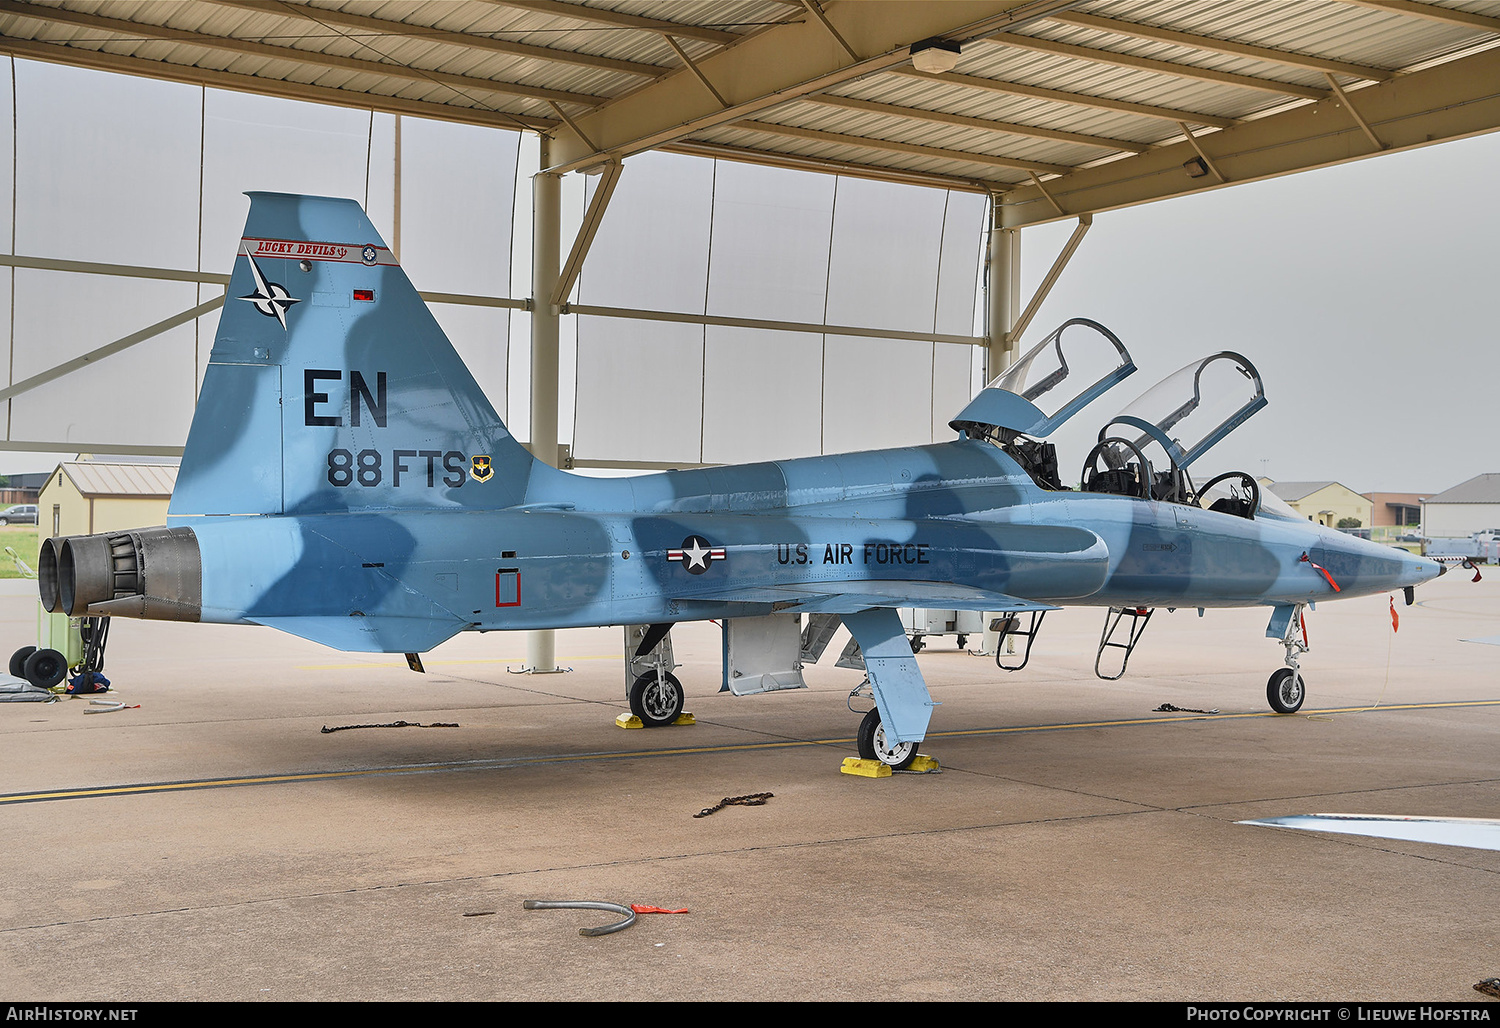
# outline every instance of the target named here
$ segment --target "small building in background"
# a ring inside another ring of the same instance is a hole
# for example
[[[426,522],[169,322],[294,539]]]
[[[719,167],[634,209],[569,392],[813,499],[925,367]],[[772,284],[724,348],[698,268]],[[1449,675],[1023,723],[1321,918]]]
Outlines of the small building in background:
[[[5,484],[0,485],[0,505],[25,504],[36,504],[40,489],[49,478],[49,473],[39,472],[3,476]]]
[[[1372,524],[1373,506],[1369,498],[1335,481],[1283,482],[1261,479],[1260,484],[1271,491],[1298,513],[1319,524],[1337,528],[1340,520],[1352,518],[1359,522],[1358,527],[1366,528]]]
[[[1421,522],[1421,503],[1429,494],[1372,492],[1365,495],[1372,503],[1371,539],[1378,542],[1393,543],[1399,541],[1418,541],[1422,533]]]
[[[1500,473],[1488,473],[1478,475],[1449,489],[1426,498],[1422,505],[1423,536],[1430,538],[1465,538],[1477,533],[1500,529]]]
[[[177,465],[157,463],[131,463],[80,460],[61,463],[50,475],[38,498],[38,528],[43,537],[51,536],[92,534],[123,529],[165,525],[167,510],[178,470]]]

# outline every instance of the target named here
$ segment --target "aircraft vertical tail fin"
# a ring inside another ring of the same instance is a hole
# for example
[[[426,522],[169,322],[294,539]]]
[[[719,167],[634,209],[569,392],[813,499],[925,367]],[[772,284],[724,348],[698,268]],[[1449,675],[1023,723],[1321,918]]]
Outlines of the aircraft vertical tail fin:
[[[170,519],[223,514],[314,513],[365,509],[498,508],[522,502],[539,463],[513,438],[359,205],[353,200],[254,192],[169,512]]]

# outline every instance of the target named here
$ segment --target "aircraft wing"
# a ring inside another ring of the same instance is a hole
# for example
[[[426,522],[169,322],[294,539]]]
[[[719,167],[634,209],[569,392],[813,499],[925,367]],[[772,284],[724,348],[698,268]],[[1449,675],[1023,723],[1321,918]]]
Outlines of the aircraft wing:
[[[846,580],[766,586],[739,587],[675,598],[684,601],[722,600],[734,602],[769,603],[781,611],[839,614],[850,614],[874,608],[923,608],[1004,612],[1053,610],[1059,608],[994,591],[950,583],[903,580]]]
[[[450,616],[443,619],[425,617],[374,615],[357,617],[308,616],[254,617],[246,620],[347,652],[426,652],[464,629],[467,623]]]

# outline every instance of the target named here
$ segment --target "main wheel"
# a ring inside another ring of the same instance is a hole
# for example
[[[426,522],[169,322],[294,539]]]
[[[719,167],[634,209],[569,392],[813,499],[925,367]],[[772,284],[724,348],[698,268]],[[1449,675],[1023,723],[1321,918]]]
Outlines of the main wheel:
[[[48,689],[60,683],[66,676],[68,669],[67,661],[63,654],[54,649],[36,650],[25,659],[23,668],[24,676],[30,683],[38,688]]]
[[[9,663],[9,672],[12,677],[19,678],[25,678],[24,668],[25,660],[38,649],[34,646],[24,646],[16,651],[11,657]]]
[[[631,711],[648,727],[658,727],[672,724],[682,714],[685,703],[685,693],[680,683],[671,673],[665,672],[648,671],[637,678],[630,689],[629,700]]]
[[[906,770],[917,757],[919,742],[889,744],[877,708],[866,714],[860,725],[857,736],[857,747],[861,759],[879,760],[897,770]]]
[[[909,640],[910,648],[913,654],[920,652],[925,647],[924,637],[921,635],[913,635]]]
[[[1267,688],[1267,698],[1272,709],[1279,713],[1288,714],[1298,712],[1305,698],[1305,683],[1298,671],[1290,666],[1277,669],[1269,678]]]

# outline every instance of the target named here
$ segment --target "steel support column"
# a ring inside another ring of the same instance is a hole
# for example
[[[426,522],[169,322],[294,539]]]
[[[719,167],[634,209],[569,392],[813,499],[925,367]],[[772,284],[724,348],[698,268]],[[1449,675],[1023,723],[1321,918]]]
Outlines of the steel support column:
[[[1020,230],[1001,227],[1002,194],[992,194],[986,286],[988,344],[986,350],[984,377],[986,382],[1003,371],[1015,359],[1013,344],[1009,337],[1020,310]]]
[[[559,175],[539,173],[533,177],[533,265],[531,328],[530,449],[535,458],[555,467],[558,459],[559,311],[551,300],[558,283],[561,228],[561,181]],[[555,659],[555,632],[547,630],[529,632],[527,643],[527,670],[532,673],[558,672]],[[540,169],[550,165],[550,136],[540,135]]]

